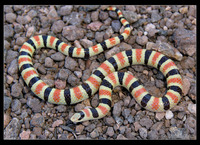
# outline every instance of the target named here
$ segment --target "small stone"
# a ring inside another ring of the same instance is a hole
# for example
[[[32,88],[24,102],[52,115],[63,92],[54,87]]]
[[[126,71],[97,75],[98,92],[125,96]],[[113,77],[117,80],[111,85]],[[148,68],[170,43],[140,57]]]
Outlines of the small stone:
[[[100,43],[101,42],[103,41],[103,37],[105,33],[103,32],[96,32],[95,35],[95,40]]]
[[[115,121],[113,117],[106,117],[105,119],[105,123],[109,126],[113,126],[115,123]]]
[[[3,98],[4,102],[4,111],[8,109],[9,108],[12,101],[12,97],[10,97],[4,96],[4,100]]]
[[[171,139],[181,139],[188,140],[189,138],[189,136],[187,132],[186,128],[180,128],[174,127],[170,127],[169,131],[170,133],[169,135],[168,133],[168,138]]]
[[[9,64],[11,63],[9,62],[11,62],[16,58],[17,58],[19,53],[15,51],[11,50],[8,50],[6,54],[6,63]]]
[[[165,115],[165,112],[156,112],[156,116],[155,116],[157,120],[158,118],[159,121],[163,119]]]
[[[108,127],[106,132],[106,136],[107,135],[111,137],[115,134],[114,133],[113,127]]]
[[[71,5],[67,5],[62,7],[61,7],[58,13],[63,16],[68,15],[70,14],[73,8],[73,6]]]
[[[192,114],[196,115],[196,104],[194,104],[190,103],[190,105],[189,103],[187,108]]]
[[[105,20],[108,18],[108,13],[103,11],[100,11],[99,16],[100,19],[104,21]]]
[[[147,138],[147,129],[142,127],[143,128],[139,128],[139,133],[142,138],[145,139]]]
[[[113,20],[111,24],[112,28],[114,32],[119,32],[120,28],[121,28],[121,24],[119,20]]]
[[[76,27],[77,26],[65,26],[64,28],[63,26],[62,35],[70,41],[74,41],[78,39],[82,39],[84,36],[84,29]]]
[[[66,81],[64,80],[65,81],[57,79],[55,82],[55,87],[58,89],[64,89],[66,86]]]
[[[79,85],[80,81],[80,79],[79,79],[73,74],[71,74],[68,78],[67,82],[70,84],[71,84],[72,87],[74,87],[78,85]]]
[[[93,11],[97,9],[98,7],[99,9],[99,5],[86,5],[85,8],[86,6],[86,11],[92,11],[93,9]]]
[[[179,50],[180,51],[185,54],[189,54],[187,55],[192,56],[196,51],[196,35],[193,31],[184,29],[185,28],[178,28],[180,29],[176,29],[173,35],[173,38],[176,45]]]
[[[85,105],[81,104],[77,104],[75,107],[75,112],[77,112],[83,109],[84,109]]]
[[[96,31],[100,29],[100,27],[104,24],[98,21],[96,21],[91,23],[87,26],[87,29],[91,29],[92,31]]]
[[[99,11],[95,11],[91,13],[91,19],[93,22],[98,21]]]
[[[25,139],[25,140],[29,139],[31,132],[32,131],[27,130],[29,131],[24,131],[19,134],[21,135],[19,135],[22,140]]]
[[[22,87],[20,83],[16,83],[12,85],[11,90],[11,95],[14,97],[16,97],[20,98],[22,93]]]
[[[53,122],[52,127],[54,128],[62,124],[63,124],[63,120],[57,120]]]
[[[61,20],[57,20],[59,21],[54,22],[52,26],[52,28],[51,28],[54,33],[60,33],[62,30],[64,26],[64,22]]]
[[[64,64],[65,68],[66,68],[72,71],[75,71],[75,68],[79,66],[78,65],[77,60],[76,62],[73,58],[69,57],[66,57],[65,60],[65,66]]]
[[[150,119],[146,117],[143,117],[140,121],[139,123],[143,126],[144,126],[148,129],[153,125],[153,121]]]
[[[53,8],[48,12],[47,17],[48,19],[53,20],[58,20],[60,18],[57,13],[57,11]]]
[[[147,31],[149,36],[152,37],[155,35],[156,32],[157,34],[158,30],[156,30],[156,28],[154,24],[150,23],[145,26],[145,31]]]
[[[67,80],[69,75],[72,74],[70,73],[72,72],[67,69],[60,69],[60,71],[58,73],[56,78],[59,79],[63,80]]]
[[[90,134],[91,138],[93,138],[93,139],[99,136],[98,130],[96,129],[94,129]]]
[[[85,127],[81,124],[79,125],[77,125],[75,130],[76,130],[77,133],[81,134]]]
[[[148,37],[144,35],[142,36],[137,36],[136,41],[137,43],[141,45],[145,45],[148,41]]]
[[[183,92],[184,96],[187,95],[190,89],[190,84],[191,86],[189,79],[186,78],[188,77],[184,77],[182,81],[183,81]]]
[[[15,112],[20,110],[21,108],[21,103],[18,99],[14,99],[12,102],[11,107],[12,105],[12,111]]]
[[[130,96],[126,96],[128,97],[124,98],[123,103],[124,101],[124,105],[126,108],[129,104],[131,100],[131,97]]]
[[[44,75],[46,74],[46,70],[44,66],[42,65],[40,65],[37,69],[39,73],[40,73]]]
[[[53,60],[49,57],[46,57],[45,60],[45,65],[44,63],[45,67],[53,67],[53,62],[54,64]]]
[[[184,57],[180,63],[183,69],[190,69],[191,68],[192,69],[195,65],[196,64],[194,58],[190,57]]]
[[[5,113],[4,114],[4,128],[9,124],[11,119],[10,115],[9,115]]]
[[[151,17],[151,22],[154,22],[152,23],[159,21],[162,17],[158,14],[158,10],[152,10]]]
[[[18,59],[17,58],[13,60],[8,67],[8,72],[11,76],[18,73],[19,69],[18,68]]]
[[[165,116],[166,120],[167,118],[168,120],[173,118],[174,114],[171,112],[173,111],[167,110]]]
[[[122,109],[121,104],[118,102],[114,104],[113,111],[113,115],[116,116],[120,116]]]
[[[16,40],[16,44],[20,46],[22,46],[27,40],[27,38],[25,37],[18,37]]]
[[[34,126],[44,127],[43,126],[45,122],[45,119],[40,113],[36,113],[32,118],[30,121],[30,124]]]
[[[83,77],[82,76],[82,72],[80,71],[74,71],[74,74],[79,78]]]
[[[179,9],[179,12],[182,14],[184,14],[188,12],[188,7],[183,7]]]
[[[27,39],[28,38],[30,37],[34,34],[35,30],[35,27],[33,26],[29,27],[28,28],[26,34]]]
[[[119,134],[116,139],[121,140],[127,140],[127,138],[121,134]]]
[[[16,14],[12,13],[7,13],[5,16],[6,21],[10,23],[11,23],[15,22],[16,18]]]
[[[141,128],[143,127],[138,123],[140,122],[134,122],[135,131],[138,131],[140,127]]]
[[[83,47],[86,48],[93,46],[93,42],[87,39],[81,39],[80,42]]]
[[[138,16],[137,13],[136,13],[133,11],[122,11],[123,14],[127,21],[131,24],[137,21],[138,20]]]
[[[10,25],[4,25],[4,38],[6,39],[10,37],[13,37],[14,31],[12,27],[12,24],[8,24]]]
[[[4,139],[17,139],[21,128],[21,124],[18,118],[13,118],[9,124],[7,126],[4,131]]]

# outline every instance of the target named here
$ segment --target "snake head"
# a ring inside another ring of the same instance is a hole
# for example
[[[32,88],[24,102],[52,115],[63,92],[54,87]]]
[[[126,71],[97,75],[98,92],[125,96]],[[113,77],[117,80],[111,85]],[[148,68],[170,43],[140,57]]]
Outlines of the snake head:
[[[82,118],[84,117],[84,113],[82,112],[77,112],[79,113],[75,113],[70,119],[73,123],[82,122]]]

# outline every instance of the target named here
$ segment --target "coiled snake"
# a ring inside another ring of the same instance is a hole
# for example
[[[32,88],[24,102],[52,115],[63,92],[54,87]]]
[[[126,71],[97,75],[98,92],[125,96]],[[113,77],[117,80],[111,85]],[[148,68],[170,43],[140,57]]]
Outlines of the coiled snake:
[[[98,54],[118,44],[127,38],[130,34],[131,29],[128,21],[123,16],[121,11],[114,7],[109,7],[108,10],[113,10],[118,14],[120,22],[124,25],[124,32],[118,36],[108,39],[100,43],[88,48],[79,48],[71,46],[52,36],[46,36],[40,35],[32,37],[26,42],[22,46],[20,50],[20,54],[18,59],[19,69],[23,78],[27,85],[31,88],[32,92],[40,98],[54,104],[66,104],[68,105],[77,103],[86,99],[97,92],[99,89],[99,104],[97,108],[90,108],[84,109],[79,112],[74,114],[71,118],[71,122],[79,122],[87,120],[103,118],[110,110],[111,106],[111,96],[113,88],[120,85],[125,87],[132,95],[141,106],[151,111],[160,112],[170,109],[178,103],[181,97],[182,91],[182,79],[178,70],[174,62],[161,53],[154,51],[142,49],[134,49],[121,52],[111,57],[100,65],[85,82],[78,86],[73,88],[63,90],[49,87],[48,85],[39,78],[37,71],[33,68],[32,57],[35,50],[41,48],[46,47],[54,49],[68,56],[78,58],[84,58],[88,59],[90,57]],[[135,65],[137,64],[142,64],[152,66],[156,68],[162,72],[166,78],[167,84],[167,93],[161,98],[154,97],[147,92],[142,85],[140,85],[136,78],[128,73],[114,72],[131,65]]]

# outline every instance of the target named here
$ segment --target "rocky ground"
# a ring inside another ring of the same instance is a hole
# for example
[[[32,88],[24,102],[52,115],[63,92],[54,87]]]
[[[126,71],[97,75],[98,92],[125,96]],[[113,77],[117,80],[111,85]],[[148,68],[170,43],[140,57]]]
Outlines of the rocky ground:
[[[183,78],[183,86],[184,84],[183,96],[179,104],[170,111],[159,113],[150,112],[140,107],[125,89],[119,87],[115,88],[112,97],[112,109],[110,113],[102,119],[92,121],[88,121],[74,125],[70,125],[69,119],[74,113],[88,106],[96,107],[98,104],[98,94],[78,104],[71,106],[59,105],[55,105],[45,102],[34,95],[24,82],[19,72],[18,67],[17,58],[19,54],[19,50],[23,43],[32,36],[40,34],[45,35],[52,35],[73,46],[87,48],[114,36],[117,36],[124,30],[115,12],[103,11],[109,6],[89,5],[70,5],[64,6],[58,5],[54,6],[42,5],[44,6],[30,5],[4,5],[4,107],[4,139],[105,139],[109,140],[116,139],[159,139],[164,140],[179,139],[196,140],[196,50],[196,6],[190,5],[176,5],[164,6],[156,5],[152,6],[142,5],[137,6],[129,5],[120,5],[116,6],[123,12],[125,18],[129,21],[132,28],[131,34],[127,40],[112,48],[96,56],[92,57],[88,60],[76,59],[65,56],[59,52],[46,48],[41,49],[36,51],[33,57],[33,62],[42,79],[49,85],[60,89],[73,87],[83,83],[101,63],[113,55],[121,51],[136,48],[140,48],[159,51],[174,60]],[[157,70],[151,67],[139,65],[129,67],[120,71],[128,71],[138,77],[145,87],[154,96],[162,96],[166,89],[166,81],[163,75]]]

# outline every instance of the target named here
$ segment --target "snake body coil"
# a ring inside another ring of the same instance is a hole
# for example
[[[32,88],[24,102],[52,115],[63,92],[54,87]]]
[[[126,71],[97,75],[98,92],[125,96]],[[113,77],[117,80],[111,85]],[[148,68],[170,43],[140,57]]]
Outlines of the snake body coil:
[[[101,118],[109,112],[111,105],[111,99],[112,89],[116,86],[120,85],[125,87],[135,98],[138,103],[143,107],[151,111],[158,112],[166,111],[176,105],[181,98],[182,90],[182,79],[178,70],[174,62],[161,53],[154,51],[142,49],[134,49],[121,52],[113,56],[101,64],[84,83],[74,88],[62,90],[50,87],[40,79],[37,72],[33,67],[32,60],[32,56],[35,50],[41,48],[46,47],[54,49],[68,56],[78,58],[87,58],[98,54],[109,48],[110,48],[118,44],[129,36],[131,31],[129,23],[123,16],[121,11],[114,7],[109,7],[108,10],[114,10],[118,15],[120,20],[124,27],[124,32],[118,36],[106,40],[89,48],[79,48],[70,46],[57,38],[52,36],[45,36],[41,35],[32,37],[26,42],[23,45],[20,50],[20,54],[18,59],[19,69],[23,78],[27,85],[31,88],[32,92],[40,98],[54,104],[74,104],[86,99],[97,92],[99,89],[99,107],[86,109],[74,114],[70,119],[74,122],[80,122],[82,121]],[[138,83],[137,79],[130,74],[127,73],[115,72],[121,69],[136,64],[142,64],[152,66],[156,68],[162,72],[166,78],[167,82],[167,93],[162,98],[158,98],[151,95]]]

